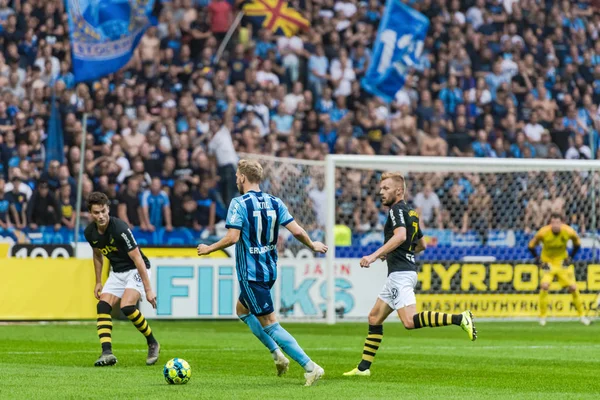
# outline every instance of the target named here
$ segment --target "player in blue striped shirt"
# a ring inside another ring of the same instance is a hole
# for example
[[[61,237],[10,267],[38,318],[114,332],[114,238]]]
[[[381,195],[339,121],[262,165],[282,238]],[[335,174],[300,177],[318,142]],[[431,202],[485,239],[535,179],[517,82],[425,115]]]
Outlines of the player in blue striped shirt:
[[[321,242],[313,242],[303,228],[295,222],[284,203],[278,198],[260,191],[259,184],[263,176],[263,168],[257,161],[240,160],[236,176],[238,189],[242,195],[233,199],[229,206],[226,225],[228,232],[223,239],[209,246],[202,244],[198,246],[198,256],[206,255],[236,244],[236,267],[241,291],[236,308],[237,314],[243,322],[247,324],[253,333],[271,352],[277,368],[278,377],[288,371],[289,363],[280,348],[305,369],[306,386],[311,386],[323,376],[324,370],[307,356],[292,335],[285,330],[277,321],[270,291],[277,277],[277,242],[279,225],[285,226],[298,240],[315,252],[324,253],[329,249]]]

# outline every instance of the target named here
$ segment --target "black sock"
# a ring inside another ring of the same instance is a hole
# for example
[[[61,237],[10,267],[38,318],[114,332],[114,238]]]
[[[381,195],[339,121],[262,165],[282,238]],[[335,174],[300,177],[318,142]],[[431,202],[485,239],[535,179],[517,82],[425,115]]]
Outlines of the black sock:
[[[456,325],[460,325],[463,317],[461,314],[450,314],[438,312],[430,311],[425,311],[416,314],[413,316],[414,328],[417,329],[424,327],[431,327],[446,326],[451,324]]]

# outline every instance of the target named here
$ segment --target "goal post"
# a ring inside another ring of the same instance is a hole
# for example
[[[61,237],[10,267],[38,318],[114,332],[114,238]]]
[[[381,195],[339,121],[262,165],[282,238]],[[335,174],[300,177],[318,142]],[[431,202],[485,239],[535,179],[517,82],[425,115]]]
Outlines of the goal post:
[[[596,245],[597,239],[597,192],[600,188],[600,161],[531,159],[468,158],[396,156],[328,155],[326,159],[327,224],[326,229],[328,245],[335,242],[336,211],[336,173],[339,169],[383,172],[388,171],[402,172],[411,184],[410,188],[421,187],[426,184],[423,177],[411,176],[421,174],[471,174],[488,189],[492,189],[500,176],[525,177],[520,184],[533,186],[533,178],[528,181],[528,174],[535,176],[542,173],[561,174],[557,179],[566,181],[558,184],[569,186],[578,182],[577,190],[581,190],[582,180],[587,187],[586,193],[590,198],[583,213],[589,213],[588,230],[591,234],[592,251],[583,256],[588,261],[598,260]],[[328,273],[327,278],[328,298],[327,311],[327,323],[332,324],[336,321],[335,304],[335,278],[333,270],[337,257],[336,246],[330,245],[330,250],[327,254]],[[543,179],[533,190],[545,191],[554,190],[555,182],[544,187]],[[378,195],[376,187],[370,187],[369,196],[375,197]],[[504,204],[505,209],[498,212],[510,213],[511,204]],[[568,204],[564,206],[577,207],[577,204]],[[524,216],[512,216],[516,220]],[[408,193],[412,198],[416,193]],[[555,210],[564,213],[565,209]],[[337,173],[344,179],[345,175]],[[446,210],[450,213],[457,210]],[[576,195],[584,196],[582,192]],[[415,184],[415,180],[422,181]]]
[[[536,315],[539,270],[532,264],[527,245],[534,232],[547,222],[551,211],[560,211],[583,238],[574,271],[585,302],[600,291],[600,265],[587,266],[598,260],[597,220],[596,214],[600,206],[600,162],[538,159],[505,159],[330,155],[324,160],[305,160],[240,153],[241,157],[261,161],[265,174],[261,189],[283,199],[294,217],[309,233],[312,239],[323,241],[330,247],[325,257],[315,255],[299,243],[284,229],[279,230],[279,277],[273,293],[277,312],[282,320],[326,322],[332,324],[340,320],[365,320],[387,275],[386,265],[378,260],[369,270],[360,268],[359,259],[382,245],[386,211],[379,201],[379,178],[384,171],[403,172],[407,183],[407,199],[419,213],[429,249],[417,257],[420,267],[416,306],[424,310],[457,311],[447,308],[459,303],[474,310],[478,316],[497,318],[531,317]],[[550,287],[556,295],[555,309],[549,316],[570,317],[570,297],[556,287]],[[433,217],[418,200],[427,189],[433,192],[437,205]],[[518,302],[520,309],[510,308]]]

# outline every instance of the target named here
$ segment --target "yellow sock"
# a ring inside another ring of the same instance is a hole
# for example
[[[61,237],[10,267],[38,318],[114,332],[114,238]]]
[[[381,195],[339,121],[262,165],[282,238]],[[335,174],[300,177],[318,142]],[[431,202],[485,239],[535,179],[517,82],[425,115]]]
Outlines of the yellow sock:
[[[579,290],[577,288],[572,294],[573,298],[573,302],[576,308],[579,317],[583,317],[584,315],[583,303],[582,302]]]
[[[358,367],[359,370],[362,371],[369,369],[373,361],[377,351],[380,347],[383,335],[383,325],[369,325],[369,330],[367,338],[366,338],[363,350],[362,359]]]
[[[540,297],[539,301],[540,311],[540,316],[541,318],[545,318],[547,314],[548,304],[548,291],[546,290],[540,290],[540,294],[539,292]]]

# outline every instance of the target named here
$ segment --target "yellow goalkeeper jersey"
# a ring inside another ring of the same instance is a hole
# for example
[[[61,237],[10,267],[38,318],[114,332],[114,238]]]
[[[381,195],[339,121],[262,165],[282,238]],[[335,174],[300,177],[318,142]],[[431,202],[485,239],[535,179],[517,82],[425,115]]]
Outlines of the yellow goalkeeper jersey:
[[[567,248],[568,241],[571,240],[574,246],[580,246],[580,241],[579,237],[573,228],[563,223],[558,234],[553,233],[550,225],[546,225],[539,230],[529,244],[529,248],[534,248],[540,243],[542,243],[542,251],[540,257],[540,261],[552,264],[556,264],[561,263],[568,257]]]

